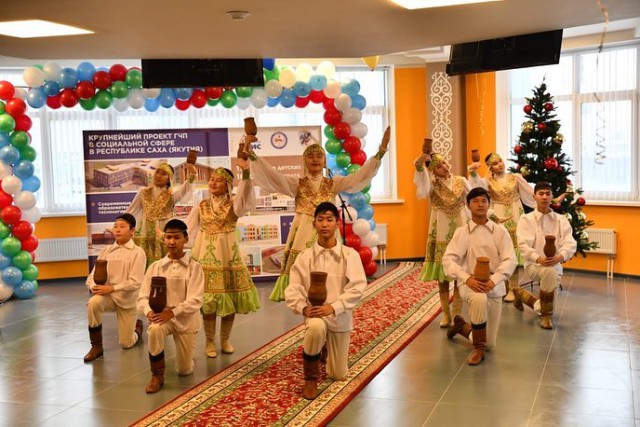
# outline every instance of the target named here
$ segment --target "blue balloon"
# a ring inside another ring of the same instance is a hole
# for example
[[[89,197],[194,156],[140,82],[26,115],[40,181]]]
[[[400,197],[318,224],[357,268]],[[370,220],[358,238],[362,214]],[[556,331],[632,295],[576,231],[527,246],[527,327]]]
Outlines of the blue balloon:
[[[347,176],[348,174],[345,168],[336,167],[335,169],[331,169],[335,177],[335,175],[343,176]]]
[[[62,87],[67,88],[75,88],[78,81],[77,77],[77,73],[75,69],[66,67],[62,69],[59,77],[59,81]]]
[[[263,58],[263,68],[268,70],[271,71],[274,69],[275,65],[275,59],[273,58]]]
[[[22,180],[26,179],[33,175],[34,171],[34,167],[32,162],[28,160],[21,160],[16,164],[14,165],[13,170],[14,174]]]
[[[374,231],[376,227],[376,223],[374,219],[369,219],[368,222],[369,222],[371,231]]]
[[[26,99],[29,106],[37,109],[43,107],[46,103],[47,97],[43,88],[43,87],[30,88],[27,94]]]
[[[278,104],[279,106],[280,98],[281,97],[274,97],[276,98],[270,97],[268,97],[267,100],[267,106],[270,107],[276,107]]]
[[[352,100],[352,108],[356,108],[359,110],[363,110],[366,106],[366,99],[361,95],[358,94],[351,96]]]
[[[92,63],[88,62],[81,62],[77,67],[77,77],[78,81],[87,81],[91,82],[94,75],[96,71],[95,67]]]
[[[353,97],[354,96],[358,94],[360,90],[360,85],[358,81],[354,79],[348,79],[348,80],[342,83],[341,86],[341,91]]]
[[[47,97],[57,95],[60,91],[60,85],[55,81],[46,81],[43,86],[43,88],[44,92]]]
[[[0,149],[0,159],[9,165],[16,163],[20,157],[20,152],[12,145],[6,145]]]
[[[9,136],[8,133],[4,132],[0,132],[0,148],[1,148],[9,144],[10,142]]]
[[[357,210],[358,212],[358,218],[362,218],[368,220],[372,218],[374,213],[373,209],[370,205],[366,204],[365,206]]]
[[[358,193],[354,193],[350,195],[349,199],[349,203],[358,210],[364,207],[366,203],[365,197],[363,193],[359,192]]]
[[[0,251],[0,270],[3,270],[8,267],[11,266],[12,262],[12,257],[7,255]]]
[[[29,299],[35,297],[36,289],[35,284],[31,281],[24,280],[19,283],[19,285],[14,287],[14,293],[18,299]]]
[[[311,88],[312,89],[318,91],[323,89],[325,88],[327,84],[327,80],[326,76],[322,75],[313,75],[310,77],[309,84]]]
[[[182,100],[186,100],[190,99],[193,93],[193,89],[191,88],[177,88],[174,90],[176,98]]]
[[[299,97],[303,98],[309,96],[311,90],[309,84],[305,82],[299,81],[298,81],[294,83],[293,90],[294,94],[298,97]]]
[[[164,108],[169,108],[173,107],[174,104],[176,99],[173,90],[169,88],[163,88],[158,98],[161,106]]]
[[[338,167],[336,161],[336,155],[334,154],[328,153],[327,152],[326,157],[327,168],[331,170],[336,169],[334,168]]]
[[[144,107],[147,111],[152,112],[153,112],[157,111],[160,105],[160,101],[159,98],[146,98],[144,105]]]
[[[31,176],[27,178],[22,180],[22,190],[25,191],[35,192],[39,189],[41,185],[41,181],[40,180],[37,176],[33,175],[31,175]]]
[[[285,108],[291,108],[295,103],[296,97],[292,89],[288,88],[284,88],[280,96],[280,104]]]
[[[15,286],[19,284],[22,280],[22,275],[23,277],[22,271],[18,268],[14,266],[10,266],[3,269],[2,274],[2,278],[5,283],[11,286]]]

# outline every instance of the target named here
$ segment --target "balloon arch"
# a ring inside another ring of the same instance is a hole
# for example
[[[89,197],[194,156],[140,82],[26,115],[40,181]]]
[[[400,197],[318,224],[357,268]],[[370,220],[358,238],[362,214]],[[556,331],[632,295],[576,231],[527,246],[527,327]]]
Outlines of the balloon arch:
[[[31,137],[29,133],[32,123],[27,113],[27,106],[37,109],[47,106],[52,109],[80,107],[86,110],[113,108],[120,112],[130,109],[143,109],[153,113],[160,108],[184,110],[219,105],[227,109],[235,107],[244,110],[251,105],[257,109],[276,106],[305,108],[310,102],[323,105],[325,126],[324,131],[328,166],[335,175],[347,175],[355,172],[366,162],[367,156],[363,150],[363,139],[369,130],[361,120],[366,101],[360,93],[360,83],[352,78],[342,82],[334,81],[335,67],[330,61],[323,61],[315,69],[305,62],[295,67],[277,67],[273,59],[263,59],[265,87],[142,89],[142,71],[136,67],[128,68],[121,64],[98,68],[89,62],[82,62],[75,68],[64,68],[53,62],[26,68],[23,77],[28,90],[17,88],[7,81],[0,81],[0,245],[0,302],[15,294],[20,300],[33,297],[37,288],[38,269],[34,264],[38,239],[33,233],[33,226],[41,217],[34,194],[40,187],[40,179],[34,175],[33,162],[38,154],[30,144]],[[367,275],[373,275],[377,269],[376,262],[378,238],[367,186],[362,192],[343,195],[350,205],[348,209],[352,219],[347,219],[345,242],[358,251]]]

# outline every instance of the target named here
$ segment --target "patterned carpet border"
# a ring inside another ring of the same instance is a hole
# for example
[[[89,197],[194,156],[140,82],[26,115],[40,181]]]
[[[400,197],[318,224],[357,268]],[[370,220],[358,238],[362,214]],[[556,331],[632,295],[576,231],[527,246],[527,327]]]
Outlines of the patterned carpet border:
[[[344,381],[331,381],[323,374],[319,386],[320,394],[313,402],[301,399],[302,378],[301,347],[305,326],[301,324],[194,387],[138,421],[132,426],[172,426],[176,425],[197,426],[323,426],[330,420],[425,327],[438,315],[440,310],[436,282],[425,283],[419,281],[421,263],[402,263],[366,287],[361,305],[354,314],[356,328],[352,334],[349,359],[349,375]]]

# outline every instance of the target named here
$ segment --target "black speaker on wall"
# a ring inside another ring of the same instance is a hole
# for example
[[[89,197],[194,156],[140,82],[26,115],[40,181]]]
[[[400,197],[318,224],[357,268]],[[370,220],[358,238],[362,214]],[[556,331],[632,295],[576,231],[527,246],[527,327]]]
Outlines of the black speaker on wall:
[[[551,31],[466,43],[452,45],[449,62],[446,67],[447,75],[453,75],[520,68],[553,64],[558,64],[560,57],[563,29]]]
[[[262,59],[142,59],[143,88],[184,88],[215,86],[264,86],[264,81]]]

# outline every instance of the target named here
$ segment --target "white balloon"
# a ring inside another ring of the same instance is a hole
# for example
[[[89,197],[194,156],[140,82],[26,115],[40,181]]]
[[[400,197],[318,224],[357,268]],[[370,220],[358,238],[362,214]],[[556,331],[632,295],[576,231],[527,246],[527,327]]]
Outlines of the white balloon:
[[[348,206],[344,216],[346,224],[351,224],[355,221],[356,221],[358,216],[357,211],[354,207],[350,206]],[[340,216],[342,219],[342,214]]]
[[[145,88],[147,89],[142,89],[142,91],[145,97],[148,98],[157,98],[161,93],[161,89],[159,88]]]
[[[130,89],[127,96],[127,100],[132,109],[140,109],[144,106],[145,98],[142,89]]]
[[[267,98],[268,96],[264,89],[256,88],[255,87],[250,98],[251,102],[251,103],[254,107],[259,109],[264,107],[267,103]]]
[[[372,260],[375,260],[377,258],[378,254],[378,250],[377,246],[373,246],[375,247],[370,247],[370,249],[372,253]]]
[[[359,109],[355,108],[348,108],[347,110],[343,112],[342,119],[342,121],[347,123],[351,125],[353,125],[360,122],[362,117],[362,113]]]
[[[371,231],[371,227],[369,221],[365,219],[358,219],[354,222],[353,227],[353,232],[357,235],[361,237],[365,236],[365,235]]]
[[[277,98],[282,93],[283,89],[282,85],[279,81],[275,80],[269,80],[265,85],[265,91],[268,96],[273,98]]]
[[[32,192],[28,191],[21,191],[14,196],[14,204],[22,210],[28,210],[32,208],[36,205],[36,197]]]
[[[347,110],[351,107],[352,101],[350,96],[344,93],[339,93],[335,99],[334,104],[335,108],[340,111],[343,112]]]
[[[11,175],[4,178],[2,182],[1,186],[4,191],[9,194],[15,194],[21,191],[22,185],[21,179],[14,175]]]
[[[363,138],[367,135],[368,131],[368,127],[362,122],[360,122],[353,125],[351,125],[351,135],[359,138]]]
[[[127,110],[129,106],[129,104],[127,98],[114,98],[112,104],[115,110],[119,112],[123,112]]]
[[[27,67],[23,73],[23,79],[28,86],[33,88],[34,87],[38,87],[43,85],[46,77],[45,73],[37,67]]]
[[[335,65],[330,61],[322,61],[316,68],[317,74],[321,74],[323,75],[328,79],[330,79],[334,77],[335,73]]]
[[[13,294],[13,287],[3,282],[1,278],[0,279],[0,301],[3,302],[9,299]]]
[[[31,223],[35,223],[39,221],[42,215],[38,207],[33,207],[33,208],[26,210],[22,211],[22,215],[21,219],[27,221]]]
[[[292,68],[285,68],[280,71],[279,80],[283,87],[285,88],[289,88],[293,87],[293,86],[296,81],[296,77],[295,70]]]
[[[26,100],[27,92],[24,88],[15,88],[14,98],[19,98],[23,100]]]
[[[241,110],[246,110],[251,104],[251,100],[250,98],[246,98],[238,97],[237,100],[236,107]]]
[[[0,160],[0,179],[3,179],[13,173],[13,168],[11,165],[7,165],[5,162]]]
[[[368,233],[363,237],[361,237],[361,242],[362,246],[366,246],[370,248],[376,247],[379,241],[379,236],[376,231],[372,231]]]
[[[341,88],[340,83],[334,80],[330,80],[327,84],[327,85],[323,90],[323,91],[327,98],[336,99],[341,93]]]
[[[313,69],[311,65],[307,63],[301,63],[296,69],[296,75],[297,81],[307,82],[308,83],[313,72]]]
[[[58,63],[54,62],[48,62],[43,65],[43,70],[46,76],[46,79],[49,80],[58,82],[62,68],[61,67]]]
[[[361,150],[364,150],[366,146],[367,140],[363,138],[359,138],[361,143]]]

